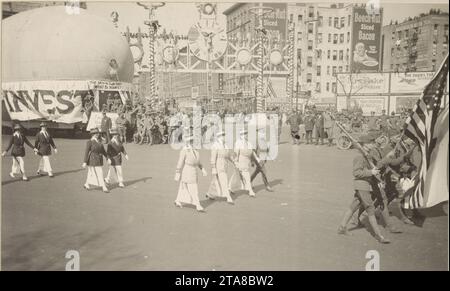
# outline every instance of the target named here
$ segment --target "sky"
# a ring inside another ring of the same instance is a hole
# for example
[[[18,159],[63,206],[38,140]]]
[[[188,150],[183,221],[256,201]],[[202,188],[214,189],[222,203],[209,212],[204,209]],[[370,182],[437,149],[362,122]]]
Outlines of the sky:
[[[93,14],[110,19],[111,12],[115,11],[119,13],[119,29],[123,32],[128,25],[131,31],[137,31],[139,25],[143,31],[146,31],[146,27],[142,22],[148,18],[148,11],[134,3],[130,2],[88,2],[88,11]],[[168,3],[163,7],[159,8],[156,13],[157,18],[162,26],[168,31],[172,30],[180,34],[187,34],[189,29],[199,17],[195,4],[191,3]],[[400,22],[411,15],[411,17],[428,12],[431,8],[440,9],[448,13],[449,9],[448,4],[444,5],[434,4],[384,4],[381,2],[384,9],[384,14],[383,19],[384,25],[388,24],[391,20]],[[225,27],[226,19],[222,13],[225,9],[232,5],[232,3],[218,3],[218,22]]]

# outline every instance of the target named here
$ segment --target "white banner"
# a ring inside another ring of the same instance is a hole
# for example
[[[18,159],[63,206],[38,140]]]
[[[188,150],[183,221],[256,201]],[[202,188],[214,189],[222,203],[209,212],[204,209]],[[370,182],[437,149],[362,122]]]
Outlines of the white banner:
[[[105,90],[118,91],[122,100],[130,96],[129,92],[133,90],[133,85],[128,83],[90,80],[78,81],[73,81],[65,80],[63,81],[39,81],[17,82],[8,82],[2,83],[2,93],[5,106],[12,120],[24,121],[40,119],[45,119],[61,123],[72,123],[81,122],[83,118],[83,104],[85,96],[89,93],[92,95],[98,90]]]
[[[413,73],[397,73],[399,74],[393,73],[391,75],[391,93],[421,93],[424,89],[426,85],[430,82],[435,72],[415,72]]]
[[[347,95],[372,94],[383,94],[388,93],[389,87],[389,73],[367,73],[363,74],[338,74],[336,78],[337,86],[337,95]]]

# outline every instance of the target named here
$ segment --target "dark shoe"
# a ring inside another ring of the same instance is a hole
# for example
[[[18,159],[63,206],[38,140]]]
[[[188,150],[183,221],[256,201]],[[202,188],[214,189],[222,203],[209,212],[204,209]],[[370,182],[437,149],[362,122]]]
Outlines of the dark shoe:
[[[346,227],[340,226],[339,227],[337,233],[341,235],[345,235],[350,236],[352,235],[347,229]]]

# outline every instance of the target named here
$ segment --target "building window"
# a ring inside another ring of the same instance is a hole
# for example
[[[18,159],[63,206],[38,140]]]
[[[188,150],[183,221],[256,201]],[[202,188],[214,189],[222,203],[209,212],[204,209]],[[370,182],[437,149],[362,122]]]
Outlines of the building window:
[[[343,28],[345,27],[345,17],[341,17],[340,27]]]
[[[346,52],[346,61],[349,61],[350,53],[349,54],[349,50],[347,47]]]
[[[351,42],[350,41],[350,37],[351,38],[350,32],[347,32],[347,43]]]
[[[343,50],[339,50],[339,60],[343,61]]]
[[[328,26],[330,26],[331,28],[332,24],[332,17],[329,17],[328,20]]]
[[[434,30],[433,35],[437,36],[438,34],[438,24],[434,24]]]
[[[327,66],[327,75],[330,75],[330,66]]]
[[[326,91],[329,92],[330,90],[329,91],[330,87],[329,82],[327,82],[326,85]]]
[[[317,92],[321,92],[321,86],[320,82],[316,82],[316,87],[315,91]]]
[[[308,22],[308,33],[312,34],[313,32],[314,34],[314,24],[310,22],[309,24]]]
[[[317,59],[321,60],[322,58],[322,51],[323,50],[320,49],[316,50],[317,54]]]
[[[297,40],[300,41],[302,40],[302,32],[298,32],[297,35]]]
[[[308,50],[312,50],[313,48],[313,41],[312,40],[308,40]]]
[[[334,61],[337,60],[337,53],[338,55],[337,50],[333,50],[333,59]]]
[[[323,37],[322,33],[318,33],[317,38],[317,40],[318,44],[322,43],[322,39]]]
[[[306,79],[307,83],[311,83],[312,81],[312,74],[311,73],[307,73],[307,81]]]
[[[331,34],[328,34],[328,43],[331,43]]]
[[[341,66],[338,67],[338,72],[341,73],[343,72],[343,67]]]
[[[291,14],[290,14],[289,18],[290,22],[293,22],[293,16],[295,15]],[[246,20],[246,19],[245,18],[245,20]]]
[[[308,9],[308,15],[310,18],[314,17],[314,7],[312,6],[311,5]]]
[[[393,48],[391,48],[391,57],[393,57],[395,53],[395,49]]]
[[[335,89],[337,89],[336,84],[334,81],[332,84],[332,92],[335,93],[338,91]]]
[[[332,75],[335,76],[337,72],[337,68],[338,67],[334,66],[332,68]]]
[[[330,59],[330,50],[327,50],[327,59]]]
[[[321,27],[323,26],[323,16],[319,16],[318,19],[318,26]]]
[[[312,62],[313,60],[311,56],[308,56],[307,59],[307,65],[308,67],[312,67]]]
[[[348,26],[352,25],[351,24],[351,15],[348,15]]]
[[[339,28],[339,19],[340,18],[336,17],[334,19],[334,26],[335,28]]]
[[[334,34],[333,37],[333,44],[337,44],[338,42],[338,36],[339,38],[338,34]]]
[[[344,43],[344,34],[342,34],[344,33],[340,34],[340,40],[339,41],[340,43]]]
[[[345,70],[347,72],[349,72],[349,67],[350,66],[346,65]]]
[[[297,19],[298,17],[298,21],[300,24],[303,20],[303,19],[302,15],[298,15]]]
[[[319,64],[316,68],[316,74],[317,76],[321,76],[321,67]]]

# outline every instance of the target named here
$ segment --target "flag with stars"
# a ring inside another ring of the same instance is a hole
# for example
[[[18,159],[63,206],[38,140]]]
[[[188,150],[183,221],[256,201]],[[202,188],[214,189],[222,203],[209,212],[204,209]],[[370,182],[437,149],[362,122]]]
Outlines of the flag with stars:
[[[441,110],[442,100],[446,86],[448,71],[448,54],[441,66],[431,81],[425,88],[420,99],[417,102],[411,114],[405,122],[405,135],[414,140],[421,150],[422,156],[422,162],[417,176],[418,182],[413,192],[404,202],[404,208],[411,209],[426,208],[431,207],[441,202],[448,200],[448,169],[447,164],[448,158],[444,160],[436,159],[436,149],[444,151],[448,157],[448,125],[441,121],[442,117],[440,115],[441,111],[446,112],[446,110]],[[445,163],[444,167],[439,167],[445,171],[429,171],[436,168],[437,163]],[[446,187],[429,187],[437,184],[436,182]],[[441,137],[447,135],[447,144],[441,145],[446,140]],[[438,191],[429,191],[432,189],[441,189]]]

